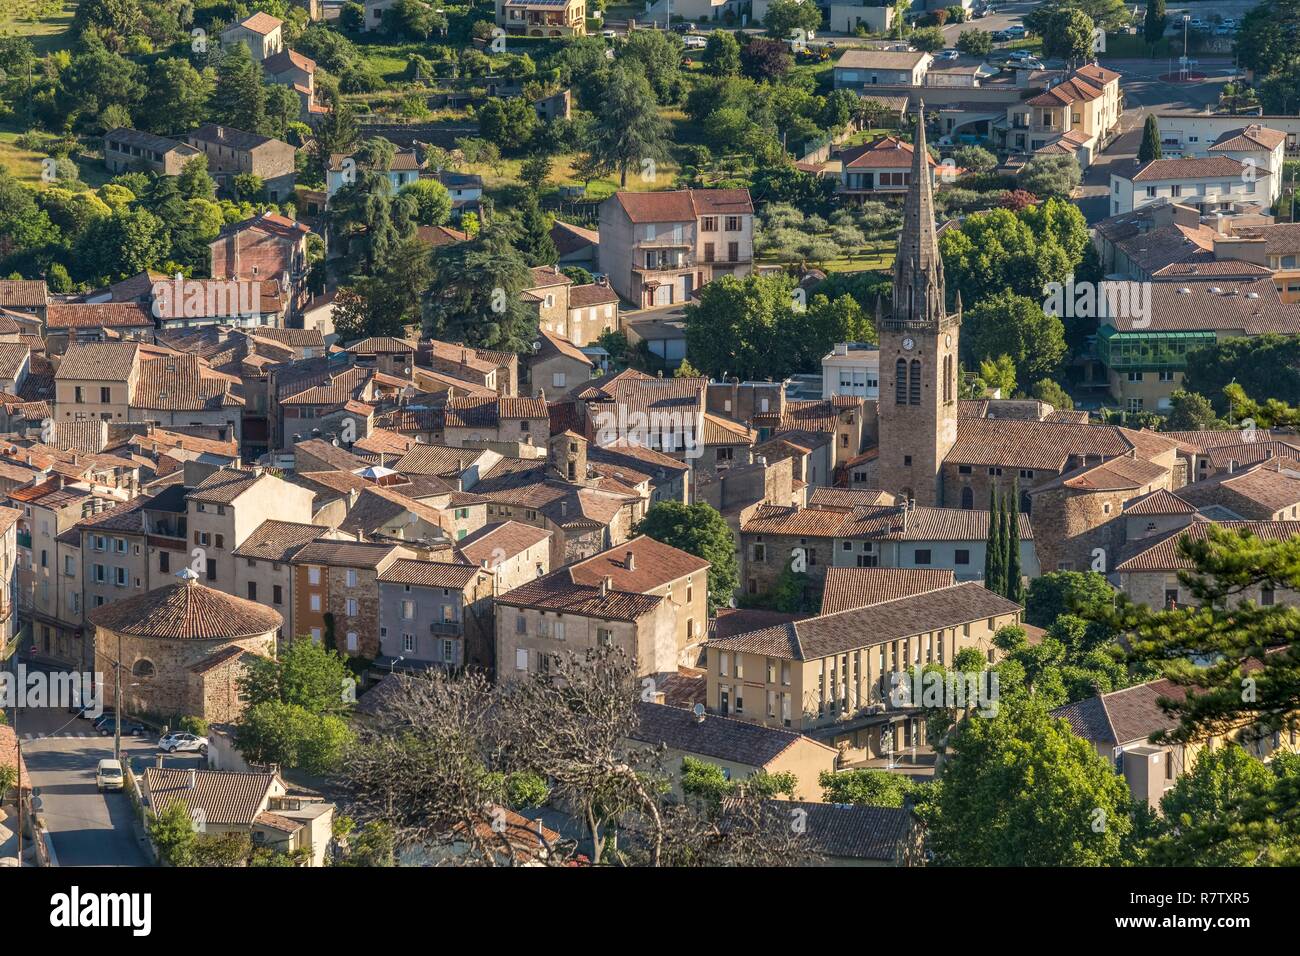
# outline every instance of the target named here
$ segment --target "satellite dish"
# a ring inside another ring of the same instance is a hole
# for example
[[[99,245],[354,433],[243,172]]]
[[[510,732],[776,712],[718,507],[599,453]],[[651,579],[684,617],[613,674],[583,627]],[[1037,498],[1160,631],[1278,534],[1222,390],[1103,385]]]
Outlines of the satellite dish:
[[[695,716],[702,719],[705,715],[705,707],[703,703],[697,703],[693,706],[692,710]]]
[[[532,344],[532,350],[535,352],[539,352],[541,347],[541,341],[534,341]]]

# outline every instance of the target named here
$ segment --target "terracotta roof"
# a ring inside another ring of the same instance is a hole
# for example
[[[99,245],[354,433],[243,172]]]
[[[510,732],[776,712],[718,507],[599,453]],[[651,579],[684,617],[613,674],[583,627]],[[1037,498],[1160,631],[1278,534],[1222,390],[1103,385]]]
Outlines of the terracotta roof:
[[[573,286],[569,291],[569,309],[590,307],[605,304],[611,304],[619,302],[619,296],[608,284],[598,283],[590,283]]]
[[[462,590],[477,578],[480,568],[476,565],[472,565],[399,558],[378,576],[379,582],[425,587]]]
[[[1234,227],[1233,233],[1240,238],[1260,238],[1265,240],[1266,254],[1271,256],[1300,255],[1300,223],[1274,223],[1266,225]]]
[[[494,806],[486,813],[481,821],[474,824],[475,836],[495,854],[504,853],[500,843],[503,837],[509,843],[511,857],[517,861],[524,862],[549,852],[548,847],[553,850],[563,838],[561,834],[537,822],[531,821],[514,811],[503,806]],[[458,835],[464,832],[464,824],[457,824],[451,832]],[[499,819],[504,825],[504,829],[500,829]]]
[[[432,246],[443,246],[465,241],[469,238],[468,234],[445,226],[418,226],[416,232],[418,239]]]
[[[762,609],[742,608],[721,608],[709,623],[709,639],[732,637],[737,635],[775,627],[813,616],[809,614],[793,614]]]
[[[809,507],[831,509],[840,509],[851,510],[858,507],[893,505],[897,502],[897,496],[887,491],[872,489],[851,489],[818,487],[813,489],[808,501]]]
[[[22,367],[30,358],[31,350],[28,345],[21,343],[0,343],[0,378],[14,378]]]
[[[465,397],[448,399],[445,406],[446,427],[475,428],[497,428],[501,419],[537,420],[549,422],[549,413],[545,399],[538,398],[515,398],[498,396],[491,398]]]
[[[704,424],[701,437],[701,443],[706,446],[739,444],[752,445],[757,438],[757,432],[741,423],[706,411],[704,415]]]
[[[222,468],[209,475],[193,488],[188,496],[191,500],[219,504],[229,504],[259,481],[268,476],[237,469]]]
[[[889,51],[869,49],[850,49],[845,52],[834,65],[836,69],[857,69],[861,70],[880,69],[902,71],[910,70],[930,55],[920,51]]]
[[[760,631],[708,641],[709,646],[723,650],[740,651],[793,660],[811,660],[983,619],[1020,612],[1020,606],[974,582],[967,582],[861,608],[846,610]]]
[[[1046,91],[1025,101],[1027,106],[1056,107],[1067,106],[1079,101],[1087,102],[1097,99],[1103,95],[1103,90],[1086,75],[1077,74],[1050,88]]]
[[[1128,545],[1122,553],[1121,560],[1115,567],[1115,572],[1173,572],[1192,569],[1192,562],[1178,554],[1178,543],[1184,537],[1196,541],[1207,539],[1209,527],[1214,526],[1244,535],[1248,534],[1263,541],[1275,541],[1288,540],[1300,533],[1300,521],[1235,521],[1211,522],[1200,520],[1162,536],[1143,539]]]
[[[636,706],[637,725],[628,735],[631,739],[656,746],[665,745],[670,749],[717,759],[756,768],[763,768],[800,741],[833,754],[833,749],[803,736],[797,732],[711,714],[698,718],[692,711],[677,707],[649,702],[638,702]]]
[[[175,411],[205,411],[244,406],[244,399],[233,393],[231,381],[212,372],[195,355],[178,355],[145,361],[140,364],[139,375],[129,403],[133,408]]]
[[[1133,316],[1101,319],[1102,324],[1123,333],[1133,331],[1146,336],[1155,332],[1180,331],[1239,330],[1252,335],[1271,332],[1290,334],[1300,333],[1300,306],[1283,303],[1271,276],[1232,280],[1200,278],[1147,283],[1145,287],[1150,290],[1150,317],[1143,316],[1144,324],[1132,330]]]
[[[1186,689],[1166,679],[1162,679],[1078,701],[1052,711],[1053,716],[1066,720],[1075,734],[1091,742],[1112,745],[1119,745],[1148,740],[1153,733],[1169,730],[1177,725],[1178,719],[1160,708],[1158,701],[1164,697],[1178,702],[1186,697]]]
[[[619,204],[632,223],[669,222],[685,222],[694,220],[700,215],[753,214],[753,207],[748,189],[711,189],[701,190],[685,189],[653,192],[637,192],[617,191],[611,199]]]
[[[49,296],[45,280],[3,279],[0,283],[0,306],[11,308],[39,308],[47,305]]]
[[[388,487],[377,485],[371,485],[363,489],[339,526],[340,530],[360,536],[368,536],[376,533],[383,527],[400,518],[405,525],[416,517],[435,527],[440,527],[442,516],[438,509],[409,497]]]
[[[415,351],[416,347],[413,343],[390,336],[377,336],[359,340],[347,346],[346,351],[356,354],[402,354]]]
[[[259,11],[247,17],[238,23],[238,25],[256,33],[264,35],[270,33],[282,25],[283,21],[269,14]]]
[[[135,367],[139,346],[135,343],[92,342],[84,344],[75,343],[70,344],[55,375],[56,381],[80,380],[101,381],[126,381]]]
[[[574,253],[589,246],[599,245],[599,232],[555,219],[552,223],[550,234],[557,250],[561,256]]]
[[[1125,503],[1124,515],[1172,515],[1197,513],[1195,507],[1174,493],[1166,489],[1159,489]]]
[[[1286,142],[1286,133],[1256,124],[1251,124],[1241,128],[1224,132],[1208,150],[1213,151],[1256,151],[1262,150],[1272,151]]]
[[[825,615],[839,611],[868,606],[953,585],[955,581],[954,571],[944,569],[879,568],[832,567],[827,569],[822,595],[820,614]]]
[[[287,47],[262,61],[263,68],[272,74],[286,71],[291,67],[295,67],[308,73],[315,73],[317,62]]]
[[[1074,490],[1089,492],[1127,490],[1137,490],[1166,478],[1169,474],[1168,469],[1145,460],[1120,456],[1096,465],[1083,466],[1033,488],[1032,493],[1038,493],[1048,489],[1062,486]]]
[[[613,590],[644,593],[661,588],[688,575],[706,571],[710,566],[708,561],[643,535],[615,546],[594,556],[575,562],[555,573],[575,583],[598,587],[607,577]],[[628,567],[628,554],[632,555],[632,568]]]
[[[169,806],[178,801],[186,805],[190,812],[201,810],[208,825],[252,826],[276,779],[274,774],[263,773],[148,767],[145,771],[145,786],[151,809],[158,813],[164,812]]]
[[[483,454],[481,450],[429,444],[416,444],[390,466],[402,473],[448,476],[459,476],[465,469],[478,461]]]
[[[152,328],[156,325],[155,318],[147,305],[131,302],[108,302],[104,303],[53,303],[48,306],[46,329],[55,330],[105,328]]]
[[[1245,471],[1220,475],[1180,488],[1180,495],[1198,507],[1219,504],[1230,508],[1244,518],[1263,519],[1271,517],[1273,513],[1297,505],[1300,501],[1300,473],[1283,470],[1276,463],[1253,466]],[[1222,490],[1229,492],[1227,501],[1222,500],[1224,496],[1214,494]]]
[[[23,512],[19,509],[2,506],[0,506],[0,534],[4,534],[23,516]]]
[[[548,530],[511,520],[484,525],[456,543],[457,548],[467,561],[476,566],[487,566],[490,571],[500,561],[508,560],[532,547],[547,543],[553,535]]]
[[[848,148],[839,154],[844,169],[883,168],[901,168],[910,169],[913,162],[913,146],[891,135],[870,143]],[[938,165],[931,156],[926,156],[931,167]]]
[[[328,529],[317,525],[269,519],[261,523],[234,552],[235,556],[284,563],[302,546],[326,533]]]
[[[813,537],[857,538],[875,540],[948,541],[979,541],[987,538],[991,512],[984,510],[915,506],[909,510],[906,505],[888,506],[860,506],[852,510],[766,505],[760,505],[751,518],[741,526],[742,533]],[[1017,515],[1021,540],[1032,540],[1033,533],[1028,514]]]
[[[820,803],[798,801],[770,800],[765,802],[765,810],[772,812],[774,825],[787,825],[793,813],[802,812],[809,844],[819,853],[828,858],[893,863],[898,861],[912,827],[911,816],[908,809],[867,805]]]
[[[996,466],[1059,471],[1071,456],[1096,455],[1114,457],[1125,454],[1135,446],[1121,430],[1112,426],[1044,422],[1004,419],[958,418],[956,442],[946,458],[947,463],[981,466]]]
[[[148,638],[178,640],[232,640],[274,632],[282,626],[284,618],[272,608],[212,589],[192,581],[183,581],[87,610],[86,617],[96,625],[115,632]]]
[[[309,564],[342,567],[364,568],[376,570],[395,553],[402,553],[398,546],[387,544],[321,540],[308,543],[293,556],[292,563],[299,565]]]
[[[1214,157],[1152,160],[1130,177],[1132,182],[1144,182],[1227,177],[1235,179],[1240,177],[1245,166],[1240,162],[1227,156]],[[1269,175],[1268,169],[1256,168],[1254,175],[1261,179]]]

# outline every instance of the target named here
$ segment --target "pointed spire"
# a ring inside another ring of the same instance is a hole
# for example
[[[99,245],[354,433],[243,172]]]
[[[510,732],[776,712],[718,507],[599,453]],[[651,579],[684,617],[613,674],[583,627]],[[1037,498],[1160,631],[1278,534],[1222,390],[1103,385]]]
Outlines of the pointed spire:
[[[926,139],[924,101],[918,101],[910,181],[904,205],[903,222],[895,264],[894,291],[894,318],[901,321],[938,323],[944,316],[944,279],[937,238],[932,177]]]

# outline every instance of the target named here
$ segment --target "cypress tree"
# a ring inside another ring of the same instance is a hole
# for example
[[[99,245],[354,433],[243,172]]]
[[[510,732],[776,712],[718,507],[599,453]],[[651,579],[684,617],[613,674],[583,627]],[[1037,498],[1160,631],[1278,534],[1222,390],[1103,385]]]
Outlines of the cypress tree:
[[[1009,497],[1009,506],[1006,510],[1007,540],[1007,569],[1005,594],[1008,599],[1023,604],[1024,598],[1020,559],[1020,541],[1018,527],[1019,502],[1018,481],[1014,481]]]
[[[986,544],[986,557],[984,586],[991,591],[1001,594],[1005,589],[1006,558],[1005,543],[1002,538],[1002,532],[1000,498],[996,486],[990,486],[990,517],[988,538]]]

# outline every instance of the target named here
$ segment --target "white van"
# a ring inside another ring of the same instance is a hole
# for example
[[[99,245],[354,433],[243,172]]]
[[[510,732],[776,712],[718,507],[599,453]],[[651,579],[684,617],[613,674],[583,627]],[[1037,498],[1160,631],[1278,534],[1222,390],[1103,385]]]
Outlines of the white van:
[[[102,792],[109,790],[123,790],[125,781],[123,769],[121,761],[110,758],[106,758],[99,760],[96,771],[96,777],[97,791]]]

